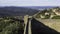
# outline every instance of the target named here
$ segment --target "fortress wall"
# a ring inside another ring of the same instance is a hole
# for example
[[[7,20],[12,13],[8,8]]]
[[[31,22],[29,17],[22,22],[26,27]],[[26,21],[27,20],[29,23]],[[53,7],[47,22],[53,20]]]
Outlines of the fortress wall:
[[[48,26],[53,29],[54,29],[59,32],[60,32],[60,19],[36,19],[41,22],[47,26]]]

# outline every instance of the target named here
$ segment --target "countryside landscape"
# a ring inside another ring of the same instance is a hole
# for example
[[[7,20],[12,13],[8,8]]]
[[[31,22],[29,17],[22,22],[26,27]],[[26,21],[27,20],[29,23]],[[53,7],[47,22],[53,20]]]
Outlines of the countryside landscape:
[[[0,7],[0,34],[30,34],[28,33],[33,34],[60,34],[60,7],[54,6],[56,7],[50,6],[43,6],[45,7],[41,6],[36,6],[24,7],[20,7],[10,6],[8,7]]]

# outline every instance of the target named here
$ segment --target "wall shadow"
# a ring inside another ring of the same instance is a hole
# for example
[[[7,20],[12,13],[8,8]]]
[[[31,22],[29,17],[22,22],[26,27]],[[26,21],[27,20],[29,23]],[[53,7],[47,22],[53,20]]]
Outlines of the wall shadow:
[[[60,34],[60,33],[53,29],[47,26],[33,18],[31,21],[31,25],[32,29],[31,27],[32,31],[32,34]]]

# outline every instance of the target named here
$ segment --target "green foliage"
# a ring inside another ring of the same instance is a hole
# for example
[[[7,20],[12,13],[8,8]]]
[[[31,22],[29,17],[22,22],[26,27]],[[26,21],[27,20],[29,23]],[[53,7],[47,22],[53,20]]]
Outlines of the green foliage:
[[[38,18],[42,18],[40,16],[40,14],[38,14],[34,17]]]
[[[46,15],[44,19],[49,19],[50,17],[50,15]]]
[[[22,30],[23,30],[23,26],[21,22],[20,24],[20,21],[15,20],[17,21],[15,21],[9,18],[8,18],[4,17],[6,18],[0,19],[0,34],[17,34],[19,29]]]
[[[60,19],[60,16],[55,16],[53,17],[51,18],[53,19]]]

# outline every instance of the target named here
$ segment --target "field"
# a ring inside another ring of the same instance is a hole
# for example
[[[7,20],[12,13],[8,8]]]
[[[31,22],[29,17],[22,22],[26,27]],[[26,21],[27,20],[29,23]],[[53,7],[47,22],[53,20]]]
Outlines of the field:
[[[59,32],[60,32],[60,19],[36,19],[41,22],[47,26]]]

